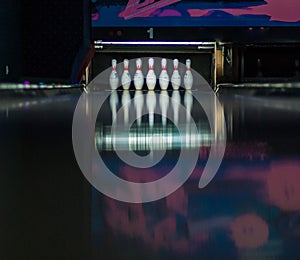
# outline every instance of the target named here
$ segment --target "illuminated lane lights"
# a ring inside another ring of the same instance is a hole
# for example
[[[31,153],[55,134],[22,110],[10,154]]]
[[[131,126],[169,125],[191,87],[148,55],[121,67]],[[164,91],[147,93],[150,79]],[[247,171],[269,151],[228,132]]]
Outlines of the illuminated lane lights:
[[[23,82],[25,83],[0,83],[0,90],[27,90],[50,89],[65,89],[77,87],[81,87],[84,86],[80,84],[76,85],[64,84],[58,83],[60,84],[53,83],[47,84],[49,83],[40,82],[37,84],[31,83],[28,81]]]
[[[201,131],[194,131],[190,129],[184,124],[179,128],[183,129],[180,134],[174,125],[169,125],[165,127],[159,124],[154,125],[151,132],[149,132],[149,125],[146,123],[142,123],[139,127],[135,126],[130,128],[130,132],[126,131],[126,128],[121,126],[112,134],[112,126],[105,126],[97,127],[95,139],[97,147],[99,151],[114,151],[118,150],[129,151],[162,150],[193,149],[199,147],[209,147],[213,140],[208,123],[206,124],[201,123]],[[197,128],[200,128],[200,123],[198,123]]]
[[[201,42],[193,41],[189,42],[183,41],[159,41],[125,41],[127,42],[121,41],[109,41],[96,40],[94,43],[96,48],[100,45],[183,45],[210,46],[214,46],[215,42]]]

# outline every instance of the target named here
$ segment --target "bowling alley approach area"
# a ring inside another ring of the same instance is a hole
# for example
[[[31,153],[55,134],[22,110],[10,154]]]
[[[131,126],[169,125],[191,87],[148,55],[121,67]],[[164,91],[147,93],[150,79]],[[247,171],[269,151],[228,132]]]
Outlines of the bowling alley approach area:
[[[27,259],[134,260],[239,259],[300,259],[300,2],[292,0],[132,0],[43,0],[21,1],[2,0],[0,7],[0,260]]]

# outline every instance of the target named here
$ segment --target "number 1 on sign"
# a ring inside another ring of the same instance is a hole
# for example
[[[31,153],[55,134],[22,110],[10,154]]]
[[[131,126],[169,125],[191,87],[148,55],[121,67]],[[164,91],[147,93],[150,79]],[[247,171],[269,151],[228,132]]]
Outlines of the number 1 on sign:
[[[149,39],[153,39],[154,37],[154,30],[152,27],[148,30],[147,29],[147,33],[149,34]]]

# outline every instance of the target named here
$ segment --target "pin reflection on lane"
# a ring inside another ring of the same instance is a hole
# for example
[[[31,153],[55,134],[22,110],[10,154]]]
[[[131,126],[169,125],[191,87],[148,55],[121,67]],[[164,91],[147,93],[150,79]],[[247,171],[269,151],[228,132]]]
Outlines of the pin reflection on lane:
[[[142,113],[144,101],[144,97],[142,91],[140,90],[136,90],[138,91],[135,91],[134,99],[134,103],[136,114],[136,118],[138,127],[140,127],[142,120]]]
[[[129,118],[129,114],[130,100],[131,100],[130,95],[128,90],[124,90],[123,92],[122,99],[122,105],[124,109],[124,124],[127,125],[128,125]]]
[[[146,96],[146,104],[149,115],[149,127],[152,128],[153,128],[154,124],[154,112],[156,105],[156,96],[154,92],[155,91],[148,91],[147,95]]]
[[[162,90],[159,96],[159,103],[162,115],[161,114],[162,118],[162,125],[163,127],[166,126],[167,122],[167,114],[169,103],[169,97],[167,91],[164,90],[163,92]]]
[[[110,96],[110,107],[112,114],[112,121],[116,120],[118,107],[119,101],[118,99],[118,95],[116,91],[113,91]]]
[[[178,90],[174,90],[172,94],[172,98],[171,102],[173,110],[174,116],[174,122],[176,126],[178,124],[179,116],[179,108],[181,101],[181,99],[180,94]]]
[[[213,126],[215,129],[211,131],[208,120],[199,103],[194,103],[192,91],[174,91],[170,92],[164,91],[157,92],[151,91],[144,92],[140,91],[133,91],[123,90],[125,91],[112,92],[109,100],[112,120],[117,118],[114,128],[113,136],[111,136],[111,125],[113,121],[109,121],[106,123],[97,120],[96,143],[99,150],[113,150],[112,139],[121,144],[116,147],[126,150],[131,150],[132,148],[141,150],[151,145],[157,149],[165,149],[169,150],[176,149],[191,149],[203,147],[209,147],[213,141],[213,138],[225,138],[225,133],[222,129],[223,122],[219,121],[217,116]],[[190,125],[192,119],[195,120],[198,130],[192,129]],[[118,107],[118,95],[121,95],[121,107]],[[129,122],[133,122],[128,133],[127,131]],[[215,113],[213,103],[211,113]],[[179,108],[184,105],[184,109]]]

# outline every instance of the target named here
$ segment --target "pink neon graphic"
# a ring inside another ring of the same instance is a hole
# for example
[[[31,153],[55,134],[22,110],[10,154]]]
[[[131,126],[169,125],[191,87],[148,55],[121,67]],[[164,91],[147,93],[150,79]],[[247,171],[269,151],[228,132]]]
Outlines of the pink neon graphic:
[[[161,0],[157,1],[153,0],[145,0],[144,2],[140,3],[141,0],[129,0],[129,1],[124,11],[119,14],[119,17],[123,17],[126,20],[136,17],[149,17],[152,13],[158,9],[172,4],[178,2],[182,1],[180,0]]]
[[[92,15],[92,19],[93,21],[97,21],[100,17],[99,13],[95,13],[93,14]]]
[[[201,17],[209,15],[212,11],[219,10],[223,11],[227,13],[235,16],[246,15],[265,15],[270,16],[270,21],[294,22],[300,21],[300,17],[299,8],[294,8],[299,6],[299,0],[287,0],[283,2],[282,0],[266,0],[266,4],[259,6],[249,7],[245,8],[225,9],[209,9],[205,10],[201,9],[189,9],[188,12],[191,17]]]
[[[179,12],[180,11],[169,9],[165,10],[162,11],[162,12],[157,15],[160,17],[179,17],[183,15]]]

